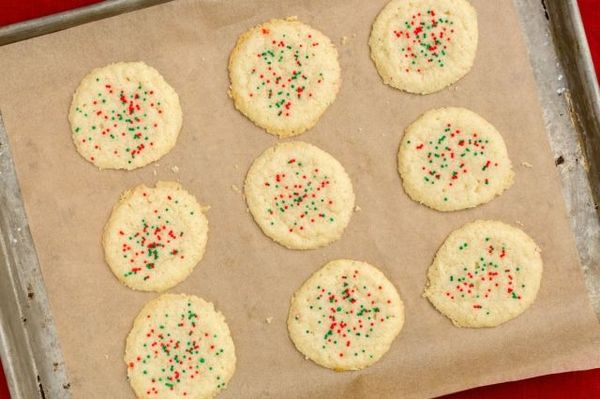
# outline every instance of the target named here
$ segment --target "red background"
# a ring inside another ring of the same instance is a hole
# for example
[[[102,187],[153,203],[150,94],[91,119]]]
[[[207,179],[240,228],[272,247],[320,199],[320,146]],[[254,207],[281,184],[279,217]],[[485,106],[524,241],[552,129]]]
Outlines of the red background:
[[[600,398],[600,369],[588,371],[565,373],[478,388],[446,396],[445,399],[464,399],[479,398],[502,399],[509,397],[516,398],[543,398],[548,399],[569,397],[569,399]],[[0,26],[39,17],[98,2],[98,0],[0,0]],[[600,5],[599,0],[578,0],[590,47],[595,65],[597,76],[600,76]],[[0,366],[0,399],[9,399],[9,395],[2,368]]]

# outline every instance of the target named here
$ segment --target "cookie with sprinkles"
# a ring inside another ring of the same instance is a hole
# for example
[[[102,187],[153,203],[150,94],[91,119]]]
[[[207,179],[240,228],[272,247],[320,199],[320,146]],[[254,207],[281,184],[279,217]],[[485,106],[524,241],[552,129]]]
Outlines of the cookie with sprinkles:
[[[398,155],[398,167],[406,193],[414,200],[440,211],[454,211],[473,207],[490,201],[512,185],[514,175],[505,144],[501,135],[490,123],[472,111],[462,108],[441,108],[428,111],[408,127],[401,142]]]
[[[193,196],[183,189],[178,182],[158,182],[155,188],[140,185],[122,195],[119,201],[114,207],[104,230],[103,243],[105,258],[112,271],[121,282],[130,288],[143,291],[163,291],[174,286],[185,279],[204,255],[208,232],[208,223],[202,208]]]
[[[298,350],[307,358],[324,367],[338,371],[357,370],[367,367],[378,361],[389,349],[393,341],[401,330],[404,322],[404,307],[396,289],[380,270],[370,264],[358,261],[341,259],[330,262],[311,276],[293,296],[288,317],[288,329],[290,337]]]
[[[121,62],[94,69],[82,80],[73,97],[69,115],[73,141],[79,154],[100,169],[123,169],[130,170],[144,166],[159,159],[174,147],[182,125],[182,113],[177,93],[173,89],[155,69],[142,62]]]
[[[450,319],[457,327],[494,327],[510,320],[521,314],[534,302],[541,282],[543,266],[540,250],[534,241],[521,230],[498,221],[487,221],[479,220],[468,224],[450,234],[438,251],[428,273],[428,281],[423,296],[429,299],[435,308]]]
[[[215,309],[213,304],[195,296],[166,294],[147,303],[136,318],[127,339],[124,359],[130,384],[138,398],[150,398],[154,399],[171,398],[207,399],[214,397],[226,387],[235,370],[236,360],[234,344],[227,324],[223,315]]]
[[[340,238],[350,220],[354,207],[355,197],[350,179],[342,165],[328,153],[312,145],[302,142],[289,142],[279,144],[264,151],[254,162],[250,168],[246,178],[244,190],[248,207],[256,222],[265,234],[278,243],[290,249],[312,249],[324,246]]]
[[[231,85],[229,94],[233,99],[235,107],[258,126],[264,128],[268,133],[282,137],[298,135],[314,126],[327,108],[335,100],[341,81],[337,50],[329,38],[313,28],[300,22],[294,16],[286,19],[274,19],[253,28],[239,37],[237,44],[230,57],[229,70]]]
[[[476,54],[478,39],[477,13],[467,0],[392,0],[383,9],[374,22],[369,42],[372,58],[380,75],[385,83],[393,87],[410,93],[427,94],[438,91],[454,83],[467,74],[473,65]]]

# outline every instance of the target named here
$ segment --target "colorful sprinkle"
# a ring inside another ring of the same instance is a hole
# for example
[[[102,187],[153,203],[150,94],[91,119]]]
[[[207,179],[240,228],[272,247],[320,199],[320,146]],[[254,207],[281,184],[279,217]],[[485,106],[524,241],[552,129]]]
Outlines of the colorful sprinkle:
[[[262,27],[261,33],[267,37],[267,46],[256,54],[256,61],[249,69],[250,77],[249,90],[247,94],[249,99],[260,98],[265,99],[268,108],[275,116],[284,118],[292,115],[298,103],[304,103],[315,100],[316,94],[313,90],[324,82],[326,78],[322,72],[311,74],[306,71],[310,69],[305,67],[310,64],[315,56],[315,50],[321,43],[314,39],[311,34],[305,34],[301,37],[291,39],[283,35]]]
[[[512,262],[505,261],[509,252],[505,244],[496,245],[490,244],[491,237],[482,237],[481,242],[486,250],[478,256],[478,259],[472,267],[465,266],[462,273],[450,275],[448,281],[452,283],[444,295],[452,301],[470,300],[475,302],[472,306],[473,311],[486,311],[486,315],[490,314],[489,309],[485,309],[489,300],[505,297],[516,300],[522,300],[521,294],[515,290],[515,280],[520,270],[519,266],[513,266]],[[459,251],[465,251],[472,247],[466,242],[462,242],[458,247]],[[520,288],[525,288],[523,284]]]
[[[438,16],[435,10],[430,9],[425,12],[413,14],[409,20],[404,21],[403,26],[393,31],[393,37],[399,41],[400,55],[404,60],[405,70],[406,73],[423,73],[424,69],[429,69],[432,65],[441,68],[445,67],[445,60],[447,55],[448,47],[454,36],[454,23],[451,19]]]
[[[159,116],[163,111],[160,100],[154,94],[154,90],[148,90],[140,83],[135,90],[130,91],[124,88],[116,87],[107,79],[102,80],[106,82],[102,92],[98,93],[95,100],[90,104],[83,104],[74,110],[91,124],[89,130],[82,130],[82,126],[73,126],[73,133],[80,136],[79,141],[92,147],[91,143],[101,138],[104,144],[93,145],[93,149],[97,152],[113,156],[115,158],[126,157],[130,164],[133,159],[154,145],[153,132],[162,122]],[[104,145],[110,147],[110,151],[104,151]],[[119,104],[118,108],[113,108],[112,104]]]
[[[336,217],[331,210],[334,205],[334,201],[329,195],[331,182],[330,177],[318,168],[307,167],[301,159],[291,158],[286,162],[292,169],[286,173],[282,172],[276,174],[269,180],[264,182],[264,189],[267,193],[267,198],[271,198],[271,206],[264,211],[272,226],[284,219],[290,233],[302,231],[312,225],[319,224],[328,224],[336,221]],[[282,217],[285,213],[286,217]]]
[[[476,132],[467,133],[460,129],[453,127],[451,123],[447,123],[443,131],[439,133],[437,139],[428,141],[421,141],[417,140],[418,144],[406,142],[406,145],[423,154],[425,159],[421,167],[424,185],[444,185],[448,190],[455,186],[460,186],[458,183],[462,177],[471,173],[467,164],[479,164],[482,172],[488,172],[500,164],[497,160],[488,158],[486,148],[490,142],[488,138],[482,137]],[[489,172],[484,184],[489,184],[491,178]],[[443,201],[447,201],[447,195]],[[445,193],[453,192],[449,190]]]
[[[173,223],[168,214],[170,208],[153,209],[148,218],[142,218],[134,229],[132,225],[124,225],[119,232],[121,239],[121,249],[123,258],[129,262],[130,268],[128,272],[124,273],[124,277],[141,274],[144,281],[150,279],[156,272],[157,265],[168,260],[177,259],[184,259],[185,255],[179,243],[184,234],[183,230],[175,230],[171,227]],[[168,201],[173,200],[169,196]]]

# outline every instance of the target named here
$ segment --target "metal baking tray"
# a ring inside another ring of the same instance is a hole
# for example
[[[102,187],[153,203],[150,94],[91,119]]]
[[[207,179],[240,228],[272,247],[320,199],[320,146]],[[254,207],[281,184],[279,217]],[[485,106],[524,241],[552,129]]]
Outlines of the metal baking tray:
[[[589,295],[597,315],[600,317],[600,116],[600,92],[591,59],[576,0],[513,0],[519,13],[537,83],[538,93],[543,109],[546,129],[562,182],[563,192],[583,269]],[[70,385],[49,305],[36,252],[29,229],[5,129],[0,115],[0,354],[12,398],[70,398]],[[0,28],[0,45],[6,44],[53,32],[96,20],[165,2],[170,0],[110,0],[95,5],[26,22]]]

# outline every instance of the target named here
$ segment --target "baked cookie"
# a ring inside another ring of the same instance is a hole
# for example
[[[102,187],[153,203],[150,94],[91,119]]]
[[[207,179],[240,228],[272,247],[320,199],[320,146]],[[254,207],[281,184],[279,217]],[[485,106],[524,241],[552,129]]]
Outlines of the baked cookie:
[[[423,295],[442,313],[448,317],[457,327],[494,327],[516,317],[526,310],[535,300],[541,281],[543,266],[540,250],[534,241],[521,230],[497,221],[485,221],[479,220],[468,224],[450,234],[437,253],[428,273],[428,282]]]
[[[408,127],[401,142],[398,155],[398,167],[406,193],[414,200],[440,211],[454,211],[473,207],[490,201],[512,185],[514,174],[503,138],[492,125],[474,112],[461,108],[441,108],[428,111]]]
[[[229,60],[230,94],[234,101],[235,107],[256,124],[264,129],[269,133],[283,137],[297,135],[314,126],[327,107],[335,100],[341,81],[337,50],[328,37],[291,17],[286,19],[274,19],[257,26],[240,36]]]
[[[182,125],[182,113],[177,93],[173,89],[155,69],[142,62],[126,63],[122,62],[95,69],[82,80],[73,97],[69,115],[73,140],[78,152],[87,160],[101,169],[134,169],[155,161],[170,151],[175,144]]]
[[[185,279],[204,255],[208,231],[208,223],[202,209],[194,197],[186,191],[177,182],[158,182],[155,189],[142,185],[124,193],[114,208],[104,230],[103,243],[105,258],[113,273],[122,283],[131,288],[143,291],[162,291],[172,287]]]
[[[476,55],[478,36],[477,13],[467,0],[392,0],[384,7],[374,22],[369,42],[372,58],[381,77],[386,84],[407,92],[419,94],[427,94],[438,91],[454,83],[468,73],[472,66]]]
[[[266,150],[254,161],[247,174],[244,190],[248,207],[256,222],[265,234],[278,243],[290,249],[312,249],[324,246],[340,238],[352,215],[355,198],[350,179],[341,164],[328,153],[312,145],[301,142],[290,142],[279,144]]]
[[[127,373],[130,384],[138,398],[184,398],[197,399],[212,398],[225,388],[235,371],[236,360],[234,344],[224,317],[220,312],[216,311],[213,304],[195,296],[166,294],[147,303],[138,315],[127,338],[124,360],[127,366]]]
[[[297,349],[309,359],[322,366],[339,371],[358,370],[369,366],[378,361],[389,349],[391,344],[402,328],[404,320],[404,311],[403,304],[394,286],[377,268],[366,263],[352,260],[335,260],[327,264],[311,276],[293,296],[288,318],[288,330],[291,338]]]

